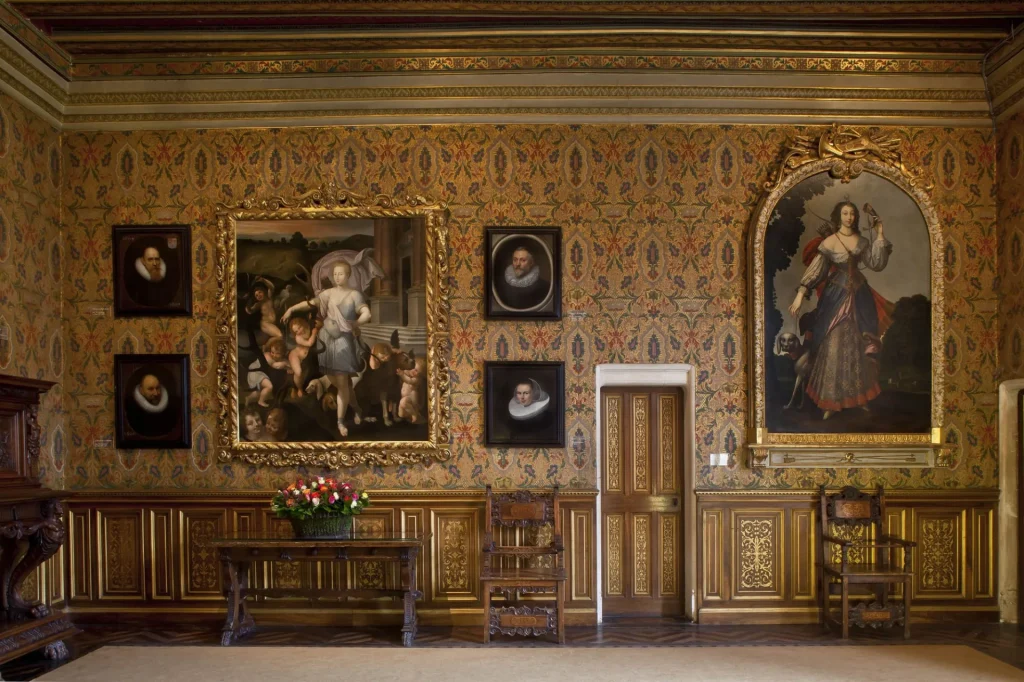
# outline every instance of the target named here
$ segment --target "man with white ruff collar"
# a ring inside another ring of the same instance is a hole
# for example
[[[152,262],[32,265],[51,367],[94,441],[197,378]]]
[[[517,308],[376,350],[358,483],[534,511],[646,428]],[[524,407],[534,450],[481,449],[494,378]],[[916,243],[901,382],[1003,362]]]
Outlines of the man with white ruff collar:
[[[151,438],[164,437],[172,434],[179,422],[179,407],[172,399],[167,389],[154,374],[145,374],[137,386],[126,397],[125,413],[129,427],[141,436]]]
[[[157,246],[146,247],[140,256],[128,262],[129,267],[125,269],[125,288],[130,298],[138,305],[160,307],[170,304],[177,293],[178,287],[177,275],[168,272],[168,265]]]
[[[509,310],[520,311],[536,310],[548,301],[551,291],[550,281],[541,277],[541,269],[528,247],[522,244],[512,252],[512,261],[500,276],[495,278],[494,287],[497,300],[499,304]]]
[[[549,395],[534,378],[529,378],[516,384],[514,395],[508,405],[508,421],[510,440],[535,441],[539,439],[549,439],[554,436],[550,433],[554,428],[554,416],[550,408],[551,400]]]

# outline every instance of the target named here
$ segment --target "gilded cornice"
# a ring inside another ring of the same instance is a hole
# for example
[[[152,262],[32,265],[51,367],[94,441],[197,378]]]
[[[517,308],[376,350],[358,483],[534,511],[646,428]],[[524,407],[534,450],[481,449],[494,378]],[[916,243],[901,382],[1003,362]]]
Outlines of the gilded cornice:
[[[52,69],[66,78],[70,75],[71,61],[70,55],[42,33],[22,15],[3,0],[0,4],[0,29],[6,32],[15,38],[26,48]]]
[[[1001,32],[981,31],[952,35],[947,32],[824,31],[818,30],[756,29],[626,28],[578,29],[563,27],[548,29],[506,27],[491,29],[439,29],[407,31],[400,30],[351,32],[304,30],[264,32],[250,31],[218,31],[214,37],[207,31],[151,31],[131,33],[77,32],[61,37],[62,44],[74,53],[76,61],[158,60],[162,62],[211,54],[222,60],[289,55],[385,55],[430,56],[447,51],[459,54],[506,54],[515,51],[538,54],[579,54],[583,51],[645,54],[722,50],[747,53],[767,52],[788,54],[811,53],[834,56],[881,55],[892,57],[980,56],[1003,37]]]
[[[257,125],[323,125],[335,122],[346,124],[433,124],[466,122],[501,123],[589,119],[598,122],[632,121],[650,123],[706,122],[740,122],[750,124],[779,122],[820,124],[833,121],[858,122],[892,125],[951,125],[964,127],[992,125],[987,111],[794,108],[656,107],[645,109],[630,107],[505,107],[480,107],[330,109],[212,112],[64,115],[64,128],[79,130],[104,129],[226,127]]]
[[[0,82],[3,89],[17,98],[21,99],[24,103],[35,108],[38,112],[46,116],[53,125],[60,127],[63,121],[62,110],[53,104],[51,100],[39,94],[14,75],[6,68],[0,67]],[[0,42],[0,57],[2,57],[5,46]]]
[[[980,59],[957,56],[889,56],[761,54],[717,54],[679,50],[676,54],[582,53],[570,54],[509,52],[500,54],[467,55],[456,52],[397,56],[390,54],[360,56],[318,57],[274,56],[207,59],[111,60],[94,62],[80,61],[73,65],[72,73],[74,80],[240,76],[301,76],[351,74],[370,75],[427,73],[468,74],[523,72],[621,72],[718,73],[907,74],[980,74]]]
[[[417,87],[333,88],[220,91],[83,93],[70,95],[66,106],[216,104],[228,103],[368,100],[383,101],[403,99],[517,99],[521,98],[620,99],[678,99],[682,98],[719,99],[861,100],[879,102],[884,101],[985,102],[985,91],[978,89],[924,89],[792,87],[636,86],[435,86]]]

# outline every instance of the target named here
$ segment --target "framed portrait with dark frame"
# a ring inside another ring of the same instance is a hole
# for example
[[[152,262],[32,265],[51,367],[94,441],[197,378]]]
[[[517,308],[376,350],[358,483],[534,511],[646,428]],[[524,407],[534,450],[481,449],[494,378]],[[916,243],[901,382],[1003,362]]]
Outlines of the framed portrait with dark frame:
[[[487,227],[485,233],[485,317],[489,319],[561,320],[561,227]]]
[[[114,356],[116,447],[121,449],[191,448],[189,377],[190,365],[188,354],[119,354]]]
[[[485,362],[484,373],[485,419],[485,443],[489,446],[512,447],[565,447],[564,414],[564,362],[502,362]]]
[[[112,228],[114,291],[114,317],[174,316],[192,316],[191,242],[189,225],[117,225]]]

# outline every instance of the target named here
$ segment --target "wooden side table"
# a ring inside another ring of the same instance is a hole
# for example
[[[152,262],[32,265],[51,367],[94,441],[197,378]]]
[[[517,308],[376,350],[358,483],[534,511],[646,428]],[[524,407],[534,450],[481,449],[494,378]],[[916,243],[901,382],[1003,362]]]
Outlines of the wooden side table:
[[[242,531],[232,535],[215,539],[210,544],[217,549],[224,569],[224,586],[227,603],[227,613],[221,644],[227,646],[253,631],[255,624],[246,601],[247,596],[280,597],[294,596],[307,598],[358,597],[369,598],[387,596],[402,598],[404,606],[402,637],[404,646],[412,646],[417,632],[416,600],[423,595],[416,588],[416,562],[427,534],[393,532],[381,537],[363,537],[357,530],[352,539],[296,539],[289,534],[270,531]],[[342,589],[270,588],[249,585],[252,563],[261,561],[386,561],[397,562],[400,567],[400,587],[393,589],[383,588]]]

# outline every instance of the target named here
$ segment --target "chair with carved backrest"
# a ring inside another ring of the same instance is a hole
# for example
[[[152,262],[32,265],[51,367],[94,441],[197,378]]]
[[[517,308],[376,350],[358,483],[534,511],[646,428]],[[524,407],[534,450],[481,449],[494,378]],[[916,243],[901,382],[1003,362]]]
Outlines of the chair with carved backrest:
[[[564,561],[557,485],[550,494],[539,494],[524,490],[495,493],[488,484],[486,489],[485,534],[481,574],[484,604],[484,641],[489,643],[491,634],[524,635],[556,634],[560,644],[565,642],[563,603],[566,576]],[[492,604],[493,594],[502,595],[504,603],[497,605]],[[545,594],[551,597],[546,601],[542,599]]]
[[[865,493],[852,486],[844,487],[839,493],[827,494],[824,485],[819,488],[820,502],[819,604],[824,625],[841,625],[843,639],[848,638],[850,621],[861,627],[903,624],[904,638],[909,638],[910,604],[912,574],[911,551],[916,543],[885,533],[885,505],[883,488],[879,485],[874,495]],[[830,604],[832,595],[841,595],[841,618],[833,621]],[[850,610],[851,585],[857,596],[867,596],[872,600],[860,603]],[[902,603],[890,598],[893,587],[902,584]]]

